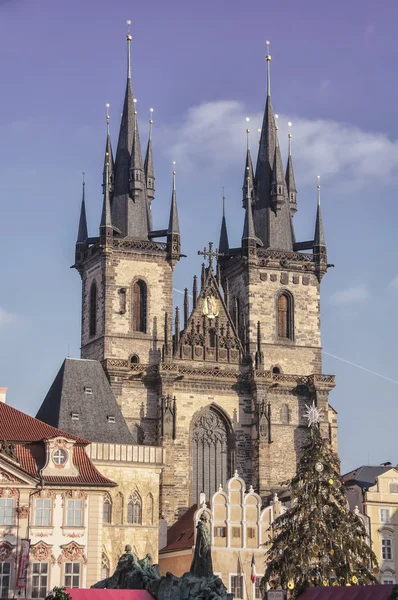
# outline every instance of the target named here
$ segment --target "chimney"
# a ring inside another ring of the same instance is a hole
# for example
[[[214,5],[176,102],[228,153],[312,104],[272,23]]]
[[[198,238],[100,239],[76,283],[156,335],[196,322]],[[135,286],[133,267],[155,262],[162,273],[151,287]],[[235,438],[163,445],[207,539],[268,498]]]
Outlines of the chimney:
[[[7,389],[9,388],[4,387],[0,387],[0,402],[6,403],[6,397]]]

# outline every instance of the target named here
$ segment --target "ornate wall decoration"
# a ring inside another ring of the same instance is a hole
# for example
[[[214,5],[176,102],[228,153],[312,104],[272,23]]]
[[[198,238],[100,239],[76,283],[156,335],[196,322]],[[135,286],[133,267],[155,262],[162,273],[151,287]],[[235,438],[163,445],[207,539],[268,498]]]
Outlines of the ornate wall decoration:
[[[87,501],[88,497],[87,493],[84,492],[80,490],[66,490],[62,495],[62,500],[61,507],[63,508],[65,504],[65,500],[68,499],[80,499],[85,500],[84,505],[87,509]]]
[[[2,542],[0,545],[0,562],[7,560],[11,557],[12,552],[13,548],[8,542]]]
[[[84,554],[85,546],[82,546],[73,541],[68,544],[61,546],[62,550],[61,555],[58,557],[57,562],[60,566],[64,561],[71,562],[82,560],[83,564],[86,565],[87,561],[86,555]]]
[[[29,514],[29,506],[27,505],[22,505],[17,508],[17,513],[19,517],[19,518],[23,519],[24,518],[28,518]]]
[[[0,497],[12,497],[18,499],[19,499],[19,490],[14,488],[4,488],[0,489]]]
[[[55,558],[52,554],[51,549],[53,547],[41,541],[40,541],[32,546],[31,545],[30,553],[34,560],[41,562],[45,561],[50,560],[55,564]]]

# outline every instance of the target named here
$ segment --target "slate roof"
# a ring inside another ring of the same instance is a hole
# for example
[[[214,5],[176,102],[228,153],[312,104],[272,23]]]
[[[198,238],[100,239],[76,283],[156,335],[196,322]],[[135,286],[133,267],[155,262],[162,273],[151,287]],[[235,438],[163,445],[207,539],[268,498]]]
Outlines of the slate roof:
[[[67,358],[61,367],[35,418],[37,418],[54,427],[58,427],[76,436],[81,436],[91,441],[111,443],[133,444],[134,440],[128,428],[100,362],[92,360]],[[108,417],[114,417],[115,422],[110,422]]]
[[[194,544],[194,515],[197,509],[197,505],[195,504],[188,509],[186,513],[173,524],[169,529],[167,533],[167,545],[159,551],[159,554],[179,550],[190,549]]]
[[[365,487],[368,488],[374,486],[376,483],[376,478],[380,475],[394,468],[392,465],[388,466],[368,466],[364,465],[348,473],[343,476],[343,480],[345,484],[351,483],[351,484],[355,483],[361,487]]]

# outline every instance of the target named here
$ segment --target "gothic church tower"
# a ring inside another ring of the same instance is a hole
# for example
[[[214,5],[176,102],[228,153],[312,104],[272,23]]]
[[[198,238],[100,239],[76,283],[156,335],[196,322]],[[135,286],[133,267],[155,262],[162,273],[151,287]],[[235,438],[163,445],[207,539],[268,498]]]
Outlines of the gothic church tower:
[[[202,252],[204,262],[200,278],[193,278],[192,301],[186,287],[182,309],[172,306],[172,272],[181,255],[174,173],[173,177],[169,224],[164,230],[152,230],[151,202],[154,198],[154,173],[151,135],[143,161],[130,72],[130,35],[127,36],[128,64],[126,93],[115,161],[108,127],[103,175],[103,208],[98,237],[88,237],[85,208],[84,189],[74,265],[82,277],[82,357],[101,361],[135,442],[165,446],[167,460],[162,472],[161,511],[170,524],[198,500],[203,491],[209,500],[235,471],[263,497],[280,489],[280,482],[294,475],[302,440],[306,432],[305,405],[315,402],[322,411],[322,430],[336,450],[336,414],[328,404],[328,393],[334,386],[334,376],[322,374],[320,328],[320,284],[328,266],[322,222],[319,190],[314,239],[296,243],[292,218],[298,207],[291,148],[284,172],[270,90],[270,56],[268,51],[268,91],[255,173],[248,144],[243,185],[242,239],[236,248],[229,245],[226,217],[223,212],[218,252],[212,244]]]

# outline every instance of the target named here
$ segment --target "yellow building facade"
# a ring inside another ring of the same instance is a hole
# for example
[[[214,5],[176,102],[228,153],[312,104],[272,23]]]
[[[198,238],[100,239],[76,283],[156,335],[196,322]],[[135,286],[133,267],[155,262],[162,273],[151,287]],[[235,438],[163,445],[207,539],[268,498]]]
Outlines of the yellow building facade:
[[[368,532],[370,544],[377,558],[379,567],[376,571],[381,583],[388,584],[396,584],[398,575],[398,469],[387,466],[372,467],[364,466],[344,476],[344,480],[347,487],[347,495],[351,510],[355,511],[362,519]]]

